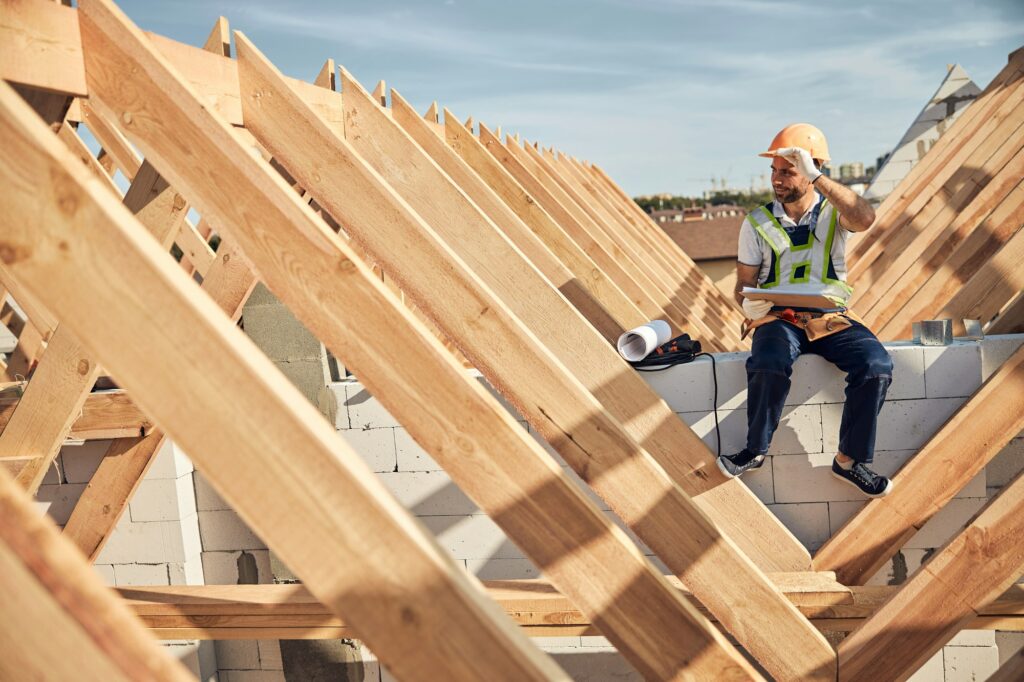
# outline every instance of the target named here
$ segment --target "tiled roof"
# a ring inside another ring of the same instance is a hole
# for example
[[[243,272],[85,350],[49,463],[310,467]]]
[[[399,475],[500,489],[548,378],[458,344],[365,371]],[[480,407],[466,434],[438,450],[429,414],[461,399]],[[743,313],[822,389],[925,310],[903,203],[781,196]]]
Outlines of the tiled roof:
[[[683,223],[658,223],[664,230],[694,261],[701,261],[723,259],[735,259],[738,252],[738,240],[740,227],[744,218],[743,214],[735,216]]]

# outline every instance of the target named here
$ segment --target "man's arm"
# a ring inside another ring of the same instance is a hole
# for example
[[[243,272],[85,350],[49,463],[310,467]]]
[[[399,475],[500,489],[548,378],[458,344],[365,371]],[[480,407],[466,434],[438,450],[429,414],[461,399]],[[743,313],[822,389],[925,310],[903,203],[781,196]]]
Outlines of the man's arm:
[[[737,276],[736,287],[734,293],[734,297],[737,303],[742,307],[744,298],[740,293],[744,287],[756,287],[757,279],[760,269],[759,265],[755,266],[747,265],[741,262],[737,261]]]
[[[869,202],[844,185],[824,175],[821,175],[813,181],[814,188],[829,200],[838,212],[841,218],[843,227],[853,232],[862,232],[868,230],[872,225],[875,219],[875,213]]]

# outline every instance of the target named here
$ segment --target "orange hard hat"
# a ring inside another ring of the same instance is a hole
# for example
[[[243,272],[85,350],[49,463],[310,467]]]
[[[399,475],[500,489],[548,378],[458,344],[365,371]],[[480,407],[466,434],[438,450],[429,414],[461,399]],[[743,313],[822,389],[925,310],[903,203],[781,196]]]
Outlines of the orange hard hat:
[[[780,148],[795,147],[802,148],[809,152],[812,158],[822,161],[829,161],[830,159],[826,138],[820,129],[807,123],[798,123],[787,126],[776,135],[771,144],[768,151],[759,154],[759,156],[770,158],[776,156],[775,151]]]

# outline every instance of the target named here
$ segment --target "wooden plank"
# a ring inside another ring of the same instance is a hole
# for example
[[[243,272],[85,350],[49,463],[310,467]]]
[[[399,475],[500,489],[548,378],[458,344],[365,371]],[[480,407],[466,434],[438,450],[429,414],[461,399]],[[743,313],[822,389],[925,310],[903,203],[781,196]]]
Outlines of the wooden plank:
[[[29,461],[19,474],[16,481],[30,494],[34,495],[78,416],[99,373],[99,366],[89,356],[70,330],[61,325],[57,329],[37,370],[34,374],[8,423],[0,434],[0,458],[29,457]]]
[[[217,20],[206,40],[203,46],[204,50],[226,57],[231,57],[231,51],[230,47],[231,41],[229,22],[224,16],[220,16]]]
[[[985,328],[985,333],[991,335],[1020,333],[1024,332],[1024,289],[1011,303],[1000,311],[998,316],[989,326]]]
[[[76,11],[53,3],[22,1],[4,2],[0,21],[0,79],[75,96],[87,95]]]
[[[9,355],[3,369],[3,379],[7,381],[23,381],[29,378],[45,348],[43,337],[35,325],[30,322],[21,329],[15,349]]]
[[[1024,412],[1019,408],[1024,393],[1024,347],[1007,360],[986,382],[893,478],[894,488],[889,496],[872,500],[832,536],[814,557],[814,569],[835,571],[844,584],[863,585],[915,533],[938,512],[1014,437],[1024,428]]]
[[[1004,593],[1024,571],[1024,474],[1006,486],[971,522],[967,528],[940,550],[901,587],[899,591],[839,645],[839,680],[906,679],[974,618],[978,610]],[[1020,404],[1024,391],[1019,389],[1003,398]]]
[[[125,137],[117,128],[106,121],[95,110],[88,101],[84,100],[81,105],[83,116],[83,121],[105,152],[130,183],[133,181],[142,163],[142,160]]]
[[[291,91],[273,67],[241,34],[236,33],[246,126],[345,228],[351,238],[402,284],[402,289],[459,343],[469,334],[514,356],[539,352],[533,339],[521,332],[512,337],[507,330],[516,328],[517,321],[477,278],[459,271],[460,266],[420,218],[424,204],[417,198],[408,206],[386,183],[367,162],[374,145],[384,145],[395,138],[368,135],[362,126],[357,136],[352,126],[384,121],[394,135],[402,132],[366,92],[358,90],[342,69],[346,124],[352,143],[339,137]],[[645,581],[659,577],[648,564],[643,570],[612,568],[624,562],[621,558],[599,569],[590,553],[552,546],[553,538],[534,527],[578,527],[590,517],[577,504],[570,518],[523,525],[506,501],[494,508],[493,494],[481,489],[480,467],[494,468],[494,463],[481,462],[467,469],[467,454],[450,458],[443,450],[435,455],[457,483],[479,503],[526,553],[576,598],[583,609],[601,614],[603,630],[637,666],[656,677],[681,675],[679,655],[696,667],[695,674],[732,674],[733,670],[750,672],[704,619],[698,619],[667,591],[654,600],[660,613],[655,616],[651,599],[635,601],[633,594]],[[406,399],[368,383],[369,390],[422,442],[438,439],[416,422],[422,404],[433,404],[441,413],[466,412],[465,389],[440,385],[441,372],[430,378],[440,395],[409,395]],[[494,438],[503,431],[493,426],[483,430],[479,449],[497,451],[512,480],[537,477],[528,473],[539,465],[557,467],[533,442],[530,457],[513,465],[517,447],[494,445]],[[448,222],[465,224],[474,233],[498,234],[462,195],[462,205],[447,205],[454,187],[433,183],[416,188],[450,210]],[[460,333],[453,333],[419,289],[410,287],[410,275],[422,273],[445,287],[443,295],[457,311]],[[543,502],[539,497],[562,496],[562,479],[544,475],[548,482],[530,484],[522,493],[552,515],[568,510],[569,500]],[[405,137],[410,154],[402,171],[411,178],[446,177]],[[608,569],[638,586],[608,591],[603,575]],[[404,340],[405,372],[423,371],[425,361],[413,359]],[[646,638],[670,638],[684,637],[686,641],[652,648]],[[572,429],[562,418],[565,408],[552,404],[550,419]],[[374,382],[346,357],[338,354],[364,382]],[[450,426],[470,438],[463,415]],[[449,358],[459,382],[475,386]],[[668,628],[652,628],[649,617],[676,624]],[[623,593],[614,610],[608,608],[608,595]],[[501,484],[498,488],[521,489],[523,482]],[[548,358],[546,370],[557,373],[557,365]],[[339,297],[338,307],[351,308],[351,302]],[[325,330],[324,342],[330,346],[330,332]],[[695,646],[704,653],[694,661]],[[522,258],[508,245],[513,258]],[[669,587],[658,580],[659,591]]]
[[[570,310],[554,316],[552,311],[564,309],[564,305],[535,283],[521,280],[522,273],[513,272],[503,277],[509,282],[518,282],[508,292],[505,301],[515,305],[519,318],[529,320],[535,334],[543,339],[575,376],[575,380],[582,381],[638,443],[642,442],[674,480],[692,494],[702,493],[697,501],[759,566],[767,570],[802,570],[809,566],[810,558],[805,549],[763,505],[738,481],[725,482],[706,447],[635,372],[628,369],[610,348],[584,329],[574,330],[578,319]],[[557,441],[563,441],[557,429],[551,432],[549,416],[536,420],[537,428]],[[386,259],[392,250],[391,245],[404,237],[399,235],[388,241],[384,238],[374,257]],[[501,243],[495,243],[474,258],[501,260]],[[492,275],[508,267],[487,261],[477,267],[477,272]],[[518,383],[521,369],[513,365],[504,383],[510,392]],[[477,243],[488,234],[474,232],[472,237],[453,237],[448,244]],[[449,335],[463,345],[474,341],[474,332],[453,332]],[[481,346],[475,362],[485,363],[491,351]],[[569,424],[587,420],[575,414],[567,419]],[[533,399],[524,397],[513,401],[517,404],[532,404]],[[376,140],[380,133],[378,129],[364,138]],[[397,261],[392,269],[401,273],[404,264]],[[439,297],[424,294],[419,299],[426,302]],[[438,218],[434,222],[444,226],[452,221]],[[497,278],[490,282],[490,286],[503,286]],[[437,210],[425,205],[420,207],[424,211]],[[363,239],[367,240],[380,234],[371,233]],[[555,386],[551,390],[564,391],[565,387]],[[501,347],[522,344],[511,341]],[[637,405],[646,406],[639,414]]]
[[[335,61],[329,58],[325,62],[313,83],[320,87],[326,88],[333,91],[337,91],[336,76],[336,68]]]
[[[3,194],[3,209],[10,218],[3,240],[14,255],[7,263],[17,277],[45,299],[139,402],[191,456],[224,497],[324,602],[353,620],[363,637],[399,676],[425,680],[443,674],[459,679],[511,676],[526,679],[565,679],[555,666],[519,636],[465,575],[403,510],[325,420],[149,238],[127,210],[108,197],[48,132],[43,133],[8,88],[0,91],[3,180],[16,190]],[[138,51],[146,39],[110,4],[91,0],[81,4],[81,22],[92,95],[106,91],[96,72],[117,76],[115,89],[132,96],[120,50]],[[441,649],[422,646],[423,633],[443,624],[451,629],[449,645],[479,652],[479,657],[453,657]],[[136,77],[148,82],[164,61],[150,53],[138,55]],[[220,124],[224,141],[251,163],[260,163],[236,144],[227,126]],[[166,97],[188,99],[192,94],[179,83]],[[279,194],[288,196],[278,180],[263,170]],[[425,587],[422,594],[409,593],[409,584]],[[151,310],[160,310],[160,325],[152,323]],[[32,255],[63,252],[59,260]],[[303,518],[303,532],[296,532],[294,518]],[[25,166],[13,175],[13,157]],[[251,192],[257,201],[270,202],[261,192]]]
[[[714,604],[719,617],[731,619],[747,645],[783,675],[816,674],[832,664],[830,647],[815,648],[820,637],[736,549],[605,412],[599,403],[525,330],[517,317],[555,314],[559,327],[583,319],[541,279],[525,279],[521,255],[375,102],[342,68],[341,73],[345,105],[346,139],[340,138],[290,91],[273,68],[241,35],[236,33],[246,126],[331,214],[345,224],[350,236],[401,282],[402,289],[441,326],[467,356],[565,458],[674,569],[699,590],[703,603]],[[710,584],[710,568],[718,562],[745,577],[737,582],[745,597]],[[404,204],[379,190],[374,170],[395,188],[415,213],[404,212],[404,219],[374,220],[384,207],[395,216]],[[786,630],[789,641],[800,642],[800,652],[784,662],[777,640],[769,648],[763,634],[771,629]],[[493,286],[511,286],[519,292],[515,305],[493,294]],[[772,623],[759,628],[739,624],[758,617]],[[600,348],[612,352],[597,333],[583,325]],[[368,207],[362,209],[350,199],[353,194],[367,198]],[[619,646],[622,632],[602,629]],[[355,163],[363,158],[372,168]]]
[[[1002,663],[997,671],[987,679],[987,682],[1015,682],[1024,678],[1024,650],[1019,650],[1009,658]]]
[[[104,184],[120,199],[121,192],[106,170],[92,154],[73,126],[62,126],[58,136],[76,155],[84,164],[91,169],[96,176],[104,179]]]
[[[627,328],[624,322],[618,321],[595,300],[573,274],[518,217],[486,183],[445,143],[401,96],[396,90],[392,92],[392,117],[419,146],[467,196],[501,233],[519,249],[526,260],[540,271],[601,334],[608,342],[613,344]]]
[[[1005,305],[1024,288],[1020,258],[1024,236],[1018,237],[1024,218],[1024,181],[992,212],[985,225],[975,231],[951,257],[949,262],[933,275],[930,279],[880,331],[889,338],[899,335],[909,339],[912,322],[921,319],[941,319],[938,315],[951,316],[959,325],[962,318],[979,319],[985,325]]]
[[[630,299],[594,262],[583,250],[494,157],[489,154],[472,132],[459,125],[454,115],[445,109],[445,126],[447,143],[508,206],[574,274],[609,313],[628,330],[650,320],[641,310],[639,302]]]
[[[217,255],[199,233],[196,227],[187,219],[182,221],[178,234],[174,239],[175,244],[180,248],[184,255],[195,269],[201,275],[205,277]]]
[[[159,647],[125,603],[107,588],[71,544],[62,539],[50,520],[36,511],[31,500],[4,471],[0,471],[0,576],[0,678],[11,680],[29,679],[38,680],[188,680],[192,678],[183,666]],[[2,83],[3,97],[14,93],[8,86]]]

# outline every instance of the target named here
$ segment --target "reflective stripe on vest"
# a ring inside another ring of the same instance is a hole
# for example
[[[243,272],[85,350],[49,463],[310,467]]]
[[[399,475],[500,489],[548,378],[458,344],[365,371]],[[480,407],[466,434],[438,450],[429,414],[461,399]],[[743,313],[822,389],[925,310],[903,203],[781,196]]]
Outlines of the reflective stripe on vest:
[[[765,205],[748,214],[747,219],[774,252],[774,266],[761,288],[771,288],[780,285],[791,290],[826,296],[839,305],[845,306],[854,291],[845,282],[829,276],[831,268],[831,251],[834,240],[838,214],[827,200],[823,198],[816,223],[812,226],[806,244],[794,245],[790,235]],[[819,237],[824,231],[825,239]]]

